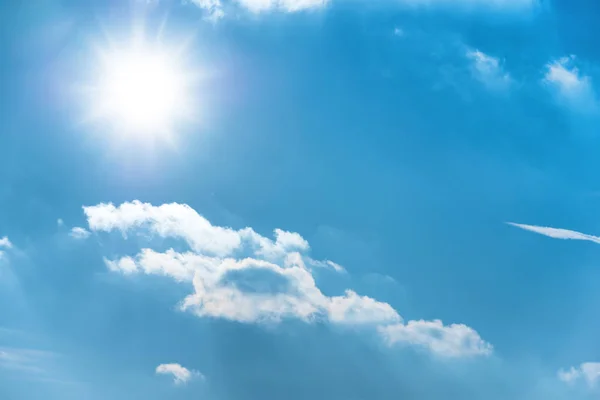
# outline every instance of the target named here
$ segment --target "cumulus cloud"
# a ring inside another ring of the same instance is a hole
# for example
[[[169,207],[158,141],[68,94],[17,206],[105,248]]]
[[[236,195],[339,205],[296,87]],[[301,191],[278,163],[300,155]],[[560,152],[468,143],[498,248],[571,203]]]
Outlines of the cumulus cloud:
[[[170,363],[168,364],[160,364],[155,370],[157,374],[172,375],[175,384],[186,384],[191,380],[195,378],[199,378],[204,379],[204,376],[200,372],[188,369],[176,363]]]
[[[540,234],[546,236],[557,239],[570,240],[578,240],[589,241],[600,244],[600,237],[590,235],[571,230],[540,226],[521,224],[509,222],[508,224],[519,228]]]
[[[590,387],[595,387],[597,383],[600,378],[600,363],[596,362],[587,362],[582,364],[578,367],[572,367],[567,370],[559,370],[557,375],[560,380],[566,383],[570,384],[574,384],[582,380]]]
[[[247,255],[266,261],[305,264],[311,267],[327,267],[340,272],[344,268],[332,262],[314,260],[307,255],[310,249],[309,243],[299,234],[278,229],[274,230],[274,240],[258,234],[251,227],[237,230],[227,227],[214,226],[209,221],[187,205],[172,203],[159,206],[133,201],[116,207],[112,204],[102,204],[84,208],[90,230],[107,232],[118,230],[124,235],[145,230],[164,238],[171,237],[184,240],[195,253],[219,258],[236,257]]]
[[[439,321],[405,321],[390,304],[348,290],[337,296],[326,296],[316,284],[313,274],[315,269],[326,267],[336,271],[343,271],[342,267],[330,261],[318,261],[309,257],[310,244],[298,233],[275,229],[273,239],[260,235],[251,228],[235,229],[213,225],[189,206],[175,203],[156,206],[135,201],[117,206],[104,204],[84,208],[90,231],[119,231],[124,235],[143,233],[181,239],[188,244],[190,251],[180,252],[170,249],[160,252],[148,248],[140,250],[138,254],[105,261],[109,270],[127,275],[144,274],[163,276],[191,286],[192,292],[181,301],[179,307],[200,317],[219,318],[246,323],[276,323],[286,319],[298,319],[308,323],[318,321],[341,325],[373,326],[389,344],[404,342],[427,348],[438,354],[451,357],[490,354],[491,346],[483,341],[475,331],[463,325],[444,325]]]
[[[90,232],[84,228],[78,227],[73,227],[69,233],[69,234],[72,238],[81,240],[86,239],[90,236]]]
[[[505,89],[511,84],[511,77],[504,69],[499,59],[495,57],[486,54],[478,50],[468,50],[466,56],[472,63],[471,68],[473,76],[490,89],[497,90]]]
[[[493,349],[491,345],[482,340],[478,333],[468,326],[461,324],[453,324],[446,326],[439,320],[429,321],[420,320],[416,321],[410,321],[406,324],[402,324],[390,325],[379,328],[386,340],[391,344],[401,342],[423,346],[438,354],[453,357],[470,355],[491,354]]]
[[[589,76],[583,75],[575,65],[576,60],[574,56],[570,56],[561,58],[547,64],[545,70],[543,81],[549,88],[553,90],[558,100],[579,111],[594,111],[597,107],[596,96]]]

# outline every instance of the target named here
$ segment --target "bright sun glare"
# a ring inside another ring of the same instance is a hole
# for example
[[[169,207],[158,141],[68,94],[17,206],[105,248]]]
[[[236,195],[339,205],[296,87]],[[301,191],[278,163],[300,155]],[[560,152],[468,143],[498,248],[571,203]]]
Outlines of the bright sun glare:
[[[142,52],[118,55],[109,59],[106,66],[102,84],[102,100],[107,111],[128,127],[147,130],[167,124],[180,106],[178,102],[182,100],[182,84],[179,80],[180,73],[169,64],[169,60],[158,54],[150,54]]]
[[[189,75],[178,62],[179,58],[176,54],[171,53],[160,47],[141,42],[121,48],[112,48],[100,52],[99,61],[92,93],[92,118],[110,125],[120,137],[139,137],[147,139],[171,138],[177,125],[190,116],[191,106],[189,91],[191,83]]]

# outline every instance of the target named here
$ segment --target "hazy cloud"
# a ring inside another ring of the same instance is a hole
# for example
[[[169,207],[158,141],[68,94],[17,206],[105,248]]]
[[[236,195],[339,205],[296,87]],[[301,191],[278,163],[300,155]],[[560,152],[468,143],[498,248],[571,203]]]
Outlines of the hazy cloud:
[[[5,254],[6,256],[5,250],[13,249],[13,245],[9,238],[5,236],[0,238],[0,260],[5,259]]]
[[[85,229],[80,227],[76,227],[72,228],[69,234],[72,238],[80,240],[87,239],[90,235],[91,233]]]
[[[553,91],[556,96],[558,101],[572,108],[577,111],[588,112],[597,110],[597,105],[596,96],[591,82],[591,78],[581,73],[579,69],[575,64],[576,60],[575,56],[568,56],[551,62],[546,65],[543,83]]]
[[[234,4],[242,7],[254,13],[259,13],[269,11],[296,12],[306,10],[321,8],[328,4],[329,0],[232,0],[227,4]],[[210,18],[214,20],[219,19],[225,16],[225,4],[220,0],[188,0],[193,4],[207,12]]]
[[[570,384],[574,384],[582,380],[590,387],[595,387],[597,383],[600,378],[600,363],[596,362],[587,362],[582,364],[578,367],[572,367],[567,370],[562,370],[558,371],[558,378],[564,382]]]
[[[471,68],[473,76],[483,84],[490,89],[497,90],[506,89],[511,83],[511,78],[509,74],[505,72],[500,59],[486,54],[478,50],[468,50],[466,56],[471,62]]]

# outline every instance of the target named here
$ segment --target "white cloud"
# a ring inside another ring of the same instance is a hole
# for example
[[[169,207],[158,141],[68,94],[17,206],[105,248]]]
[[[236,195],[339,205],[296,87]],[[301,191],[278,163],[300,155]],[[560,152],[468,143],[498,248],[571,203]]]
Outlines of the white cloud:
[[[452,357],[491,353],[491,346],[483,341],[475,331],[463,325],[444,326],[440,321],[410,321],[405,324],[402,318],[390,304],[347,290],[340,296],[327,296],[317,286],[311,268],[327,266],[333,270],[343,271],[342,267],[330,261],[317,261],[308,257],[309,243],[297,233],[275,229],[273,239],[262,236],[249,227],[238,230],[213,225],[189,206],[174,203],[157,206],[136,201],[116,207],[110,203],[84,208],[90,231],[120,231],[124,234],[149,232],[159,236],[183,239],[192,251],[178,252],[172,249],[162,252],[144,248],[134,257],[127,256],[114,260],[104,260],[109,270],[126,274],[139,273],[169,277],[177,282],[190,285],[193,290],[180,304],[180,309],[191,312],[200,317],[220,318],[246,323],[266,322],[273,323],[292,318],[308,322],[321,321],[341,325],[374,326],[389,344],[405,342],[425,347],[438,354]]]
[[[468,50],[466,56],[472,63],[472,72],[475,78],[477,79],[490,89],[497,90],[506,89],[511,83],[511,77],[504,69],[499,59],[495,57],[486,54],[478,50]]]
[[[306,261],[310,266],[317,267],[328,268],[332,269],[337,272],[343,273],[346,272],[345,268],[342,266],[336,263],[329,260],[315,260],[311,258],[307,258]]]
[[[276,9],[288,12],[295,12],[299,11],[319,8],[325,6],[330,0],[235,0],[241,5],[253,12],[258,12],[272,10]]]
[[[559,101],[579,111],[588,112],[597,109],[596,100],[596,96],[589,76],[583,75],[575,65],[575,56],[561,58],[546,65],[546,69],[543,81],[546,85],[554,91]]]
[[[91,233],[87,230],[83,228],[79,227],[75,227],[73,228],[72,228],[69,234],[72,238],[81,240],[86,239],[90,236]]]
[[[515,223],[509,222],[508,224],[519,228],[540,234],[546,236],[557,239],[570,240],[578,240],[589,241],[600,244],[600,237],[590,235],[571,230],[548,227],[529,225]]]
[[[58,218],[57,221],[57,226],[60,227],[64,226],[64,221],[60,218]]]
[[[275,11],[290,12],[288,13],[320,9],[325,8],[329,3],[342,2],[342,0],[183,0],[195,5],[203,10],[207,13],[209,19],[215,21],[225,16],[228,6],[239,6],[251,12],[256,13]],[[437,7],[461,11],[480,10],[486,10],[496,12],[517,12],[530,11],[536,8],[539,4],[540,0],[390,0],[390,4],[394,3],[401,6],[416,7]],[[395,34],[399,35],[403,34],[402,30],[395,30]]]
[[[13,248],[13,244],[12,243],[8,238],[9,237],[3,236],[5,237],[0,238],[0,260],[5,260],[5,256],[6,254],[4,250],[8,250]]]
[[[600,379],[600,363],[596,362],[587,362],[582,364],[578,367],[572,367],[567,370],[559,370],[557,375],[560,380],[569,384],[574,384],[579,381],[583,379],[589,387],[595,387],[597,383]]]
[[[416,321],[410,321],[406,324],[388,325],[379,329],[389,343],[403,342],[423,346],[438,354],[450,357],[482,355],[487,355],[491,354],[493,349],[491,345],[483,340],[475,330],[463,324],[453,324],[446,326],[439,320],[429,321],[420,320]]]
[[[155,207],[150,204],[133,201],[116,207],[112,204],[101,204],[90,207],[84,207],[90,230],[107,232],[117,230],[125,234],[143,229],[165,238],[172,237],[184,240],[195,253],[219,257],[238,257],[246,255],[273,262],[283,262],[291,257],[299,257],[301,262],[318,267],[328,267],[334,270],[343,271],[343,267],[328,261],[315,261],[305,254],[310,250],[308,242],[298,234],[277,229],[274,230],[275,240],[260,235],[251,228],[237,230],[227,227],[214,226],[189,206],[173,203]]]
[[[114,272],[120,272],[127,275],[133,273],[138,272],[138,268],[133,258],[129,257],[123,257],[115,261],[109,260],[105,258],[104,261],[108,269]]]
[[[5,236],[1,238],[0,239],[0,248],[8,249],[12,249],[13,247],[13,245],[9,238]]]
[[[330,0],[231,0],[230,4],[236,4],[254,13],[257,13],[276,10],[287,12],[294,12],[322,8],[328,4]],[[191,3],[208,12],[210,18],[214,20],[222,18],[225,14],[223,2],[220,0],[189,0]]]
[[[176,363],[171,363],[169,364],[160,364],[155,370],[157,374],[172,375],[174,380],[174,384],[184,384],[195,378],[199,378],[204,379],[204,376],[200,372],[188,369]]]
[[[581,376],[581,372],[578,368],[572,367],[568,370],[564,370],[562,369],[558,371],[557,375],[560,380],[567,383],[572,384],[576,382],[580,377]]]
[[[225,13],[224,14],[223,6],[220,0],[188,0],[193,4],[202,9],[205,10],[208,15],[208,19],[211,20],[216,21],[224,17]]]

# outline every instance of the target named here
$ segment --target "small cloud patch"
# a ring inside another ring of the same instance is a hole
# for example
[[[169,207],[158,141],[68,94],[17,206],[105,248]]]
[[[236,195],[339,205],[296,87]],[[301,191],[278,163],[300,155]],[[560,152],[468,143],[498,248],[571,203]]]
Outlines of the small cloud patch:
[[[69,236],[75,239],[79,240],[83,240],[88,238],[89,237],[91,233],[87,230],[83,228],[79,227],[73,227],[69,233]]]
[[[575,56],[571,55],[548,63],[545,67],[544,77],[542,82],[553,92],[558,101],[573,109],[574,111],[585,112],[593,112],[598,110],[596,95],[592,86],[591,78],[580,71],[576,64],[577,61]]]
[[[466,56],[471,62],[471,69],[473,76],[489,89],[496,90],[503,90],[508,88],[512,81],[510,75],[505,71],[501,61],[499,58],[486,54],[479,50],[468,50]]]
[[[557,375],[560,380],[571,385],[581,381],[585,382],[590,388],[596,387],[598,382],[600,379],[600,363],[596,362],[586,362],[577,367],[572,367],[566,371],[562,369],[558,371]]]
[[[194,370],[190,370],[176,363],[170,363],[168,364],[161,364],[157,366],[155,370],[156,374],[167,375],[171,375],[175,384],[180,385],[185,384],[194,379],[204,379],[204,375],[199,372]]]

